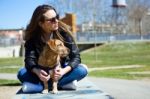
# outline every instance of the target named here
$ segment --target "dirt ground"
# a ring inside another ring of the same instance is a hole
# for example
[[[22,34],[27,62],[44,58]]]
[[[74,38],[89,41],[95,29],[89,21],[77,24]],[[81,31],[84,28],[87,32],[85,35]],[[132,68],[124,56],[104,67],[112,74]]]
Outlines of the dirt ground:
[[[0,86],[0,99],[12,99],[13,97],[21,87],[22,86]]]

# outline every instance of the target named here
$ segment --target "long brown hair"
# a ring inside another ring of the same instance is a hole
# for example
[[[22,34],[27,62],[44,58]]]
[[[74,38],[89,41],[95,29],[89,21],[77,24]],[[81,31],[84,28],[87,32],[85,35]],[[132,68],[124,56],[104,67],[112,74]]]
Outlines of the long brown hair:
[[[31,38],[36,35],[36,36],[39,35],[40,37],[40,33],[39,32],[41,31],[41,27],[39,25],[40,20],[42,22],[44,22],[45,18],[43,14],[49,10],[54,10],[56,13],[56,11],[52,6],[46,5],[41,5],[37,7],[33,13],[32,17],[29,24],[28,23],[27,27],[25,31],[25,35],[24,38],[25,40],[29,40]]]
[[[64,23],[65,22],[59,21],[58,25],[59,23],[59,28],[66,33],[72,38],[73,42],[71,43],[76,44],[76,42],[72,34],[73,34],[71,31],[71,27]],[[59,39],[65,43],[69,43],[71,42],[66,42],[60,34],[59,31],[56,31],[57,36],[58,34]]]
[[[49,10],[54,10],[56,13],[58,15],[55,9],[56,8],[51,7],[53,6],[47,5],[41,5],[37,7],[33,13],[32,17],[29,24],[28,24],[26,29],[25,32],[24,39],[25,41],[30,39],[31,38],[36,36],[36,38],[41,39],[42,33],[43,32],[41,27],[39,26],[39,22],[44,22],[45,18],[43,14],[47,12]],[[70,27],[64,23],[59,20],[58,22],[59,28],[66,32],[73,40],[74,42],[72,43],[75,43],[74,36],[73,38],[72,34],[70,30]],[[57,36],[58,36],[58,38],[64,42],[65,42],[63,38],[60,34],[59,31],[55,31]]]

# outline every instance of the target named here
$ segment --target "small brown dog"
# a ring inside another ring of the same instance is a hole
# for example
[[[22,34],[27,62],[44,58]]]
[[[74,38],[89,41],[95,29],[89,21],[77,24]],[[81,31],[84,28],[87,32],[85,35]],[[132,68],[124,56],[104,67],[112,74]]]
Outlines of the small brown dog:
[[[50,68],[49,74],[53,81],[52,88],[52,92],[53,94],[58,93],[57,82],[58,84],[58,79],[54,79],[54,70],[57,68],[61,68],[60,62],[61,58],[62,57],[66,57],[69,53],[69,49],[66,47],[65,47],[63,42],[57,39],[53,39],[49,40],[41,53],[39,57],[38,64],[43,68]],[[44,86],[46,90],[48,87],[48,83],[46,82],[44,82]]]

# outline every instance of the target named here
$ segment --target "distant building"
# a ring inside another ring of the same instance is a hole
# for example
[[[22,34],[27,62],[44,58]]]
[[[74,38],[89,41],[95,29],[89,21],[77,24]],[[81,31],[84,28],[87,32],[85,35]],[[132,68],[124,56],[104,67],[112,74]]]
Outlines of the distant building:
[[[25,30],[22,29],[1,29],[0,32],[0,46],[7,46],[20,45],[22,40],[23,31]]]
[[[22,37],[23,39],[23,34],[24,30],[22,29],[1,29],[0,32],[0,58],[9,57],[20,57],[22,55],[23,51],[21,48],[21,44],[23,40]]]
[[[81,32],[88,32],[93,31],[105,33],[106,32],[110,32],[111,28],[110,24],[103,24],[91,22],[89,22],[81,24],[81,28],[80,26]]]

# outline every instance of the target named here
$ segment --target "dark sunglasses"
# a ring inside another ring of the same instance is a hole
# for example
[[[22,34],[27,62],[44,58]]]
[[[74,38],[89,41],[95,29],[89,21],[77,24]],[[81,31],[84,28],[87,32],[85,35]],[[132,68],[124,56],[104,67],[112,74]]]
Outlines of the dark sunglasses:
[[[55,23],[57,19],[58,21],[59,19],[59,15],[56,15],[55,17],[48,19],[44,19],[47,21],[52,22],[50,23]]]

